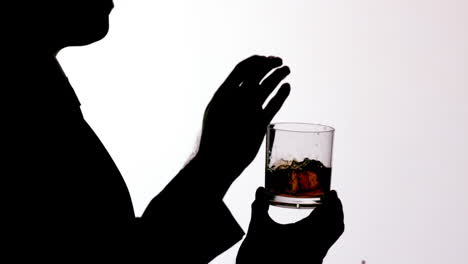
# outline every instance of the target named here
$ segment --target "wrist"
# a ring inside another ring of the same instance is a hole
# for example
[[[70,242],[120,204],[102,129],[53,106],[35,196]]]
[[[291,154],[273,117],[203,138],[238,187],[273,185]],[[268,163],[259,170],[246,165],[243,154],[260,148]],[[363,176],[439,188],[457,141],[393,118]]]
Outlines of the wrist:
[[[181,171],[180,176],[184,181],[189,182],[191,186],[193,186],[192,190],[196,190],[199,195],[214,198],[222,200],[232,183],[240,174],[235,171],[224,163],[219,161],[219,158],[209,158],[207,155],[197,154],[189,162]]]

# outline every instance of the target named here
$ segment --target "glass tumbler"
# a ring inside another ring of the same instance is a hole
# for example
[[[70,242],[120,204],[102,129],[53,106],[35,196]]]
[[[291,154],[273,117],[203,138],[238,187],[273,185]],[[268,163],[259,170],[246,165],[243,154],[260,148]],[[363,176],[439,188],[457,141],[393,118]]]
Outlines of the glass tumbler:
[[[265,188],[271,194],[270,203],[273,205],[292,208],[312,208],[320,204],[321,197],[325,192],[330,190],[332,163],[332,154],[333,146],[334,128],[324,125],[304,123],[273,123],[268,125],[266,139],[266,161]]]

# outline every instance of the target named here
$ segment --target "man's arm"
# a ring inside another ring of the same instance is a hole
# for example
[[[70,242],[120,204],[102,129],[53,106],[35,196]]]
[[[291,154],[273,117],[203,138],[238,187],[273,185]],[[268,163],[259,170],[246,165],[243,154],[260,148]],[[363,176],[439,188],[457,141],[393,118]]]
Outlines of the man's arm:
[[[256,156],[263,141],[267,126],[289,95],[290,89],[289,84],[283,84],[269,102],[262,108],[269,96],[290,71],[287,66],[282,67],[282,60],[276,57],[252,56],[239,63],[216,92],[205,110],[199,148],[195,157],[168,185],[157,197],[152,200],[139,222],[139,235],[143,237],[149,247],[153,246],[152,240],[164,241],[166,251],[161,253],[173,262],[187,260],[191,263],[206,263],[241,239],[244,234],[222,200],[231,185]],[[151,254],[152,248],[146,248],[144,252]],[[271,71],[270,75],[266,76]]]
[[[222,173],[229,173],[218,166],[208,164],[203,158],[196,156],[184,167],[159,195],[152,200],[142,216],[138,221],[138,237],[145,243],[143,255],[151,255],[157,251],[158,258],[177,263],[207,263],[242,239],[244,233],[215,189],[218,187],[205,180],[212,179]],[[158,248],[157,245],[165,245]]]

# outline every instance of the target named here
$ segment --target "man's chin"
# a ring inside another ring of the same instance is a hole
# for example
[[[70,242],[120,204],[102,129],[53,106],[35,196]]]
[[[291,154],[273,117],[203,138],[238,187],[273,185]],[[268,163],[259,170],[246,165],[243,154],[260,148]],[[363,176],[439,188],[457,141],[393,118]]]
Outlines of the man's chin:
[[[68,40],[65,44],[64,46],[84,46],[92,44],[101,40],[108,34],[109,28],[108,23],[107,25],[103,25],[99,28],[95,28],[77,33],[77,32],[68,38]]]
[[[96,35],[92,37],[93,38],[78,40],[80,41],[76,41],[69,46],[85,46],[98,42],[103,39],[107,34],[107,32],[104,33],[99,35]]]

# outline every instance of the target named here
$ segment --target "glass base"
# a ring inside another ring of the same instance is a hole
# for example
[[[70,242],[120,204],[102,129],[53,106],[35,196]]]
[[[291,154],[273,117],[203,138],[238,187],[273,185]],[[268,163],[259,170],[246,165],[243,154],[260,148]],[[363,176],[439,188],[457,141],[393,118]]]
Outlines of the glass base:
[[[275,206],[287,208],[304,209],[309,209],[314,208],[321,204],[321,197],[307,198],[288,197],[277,195],[272,195],[270,199],[270,204]]]

